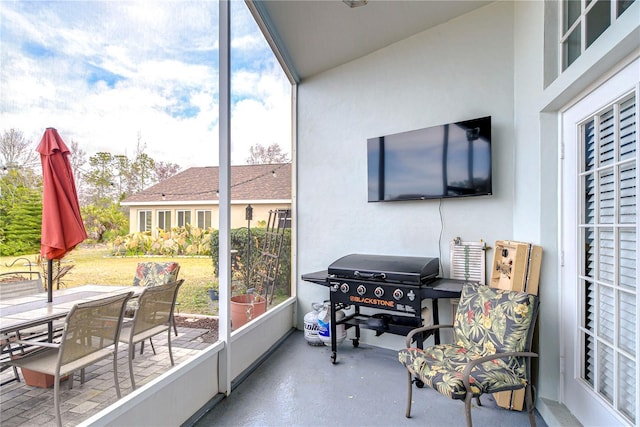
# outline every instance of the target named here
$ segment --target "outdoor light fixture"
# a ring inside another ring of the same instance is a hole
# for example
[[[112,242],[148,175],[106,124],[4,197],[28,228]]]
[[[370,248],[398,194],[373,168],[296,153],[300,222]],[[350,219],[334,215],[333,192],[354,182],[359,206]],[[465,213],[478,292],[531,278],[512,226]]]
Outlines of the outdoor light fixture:
[[[359,7],[361,6],[365,6],[368,2],[368,0],[342,0],[343,2],[351,8]]]
[[[277,177],[277,175],[275,170],[272,170],[271,173],[273,178]]]

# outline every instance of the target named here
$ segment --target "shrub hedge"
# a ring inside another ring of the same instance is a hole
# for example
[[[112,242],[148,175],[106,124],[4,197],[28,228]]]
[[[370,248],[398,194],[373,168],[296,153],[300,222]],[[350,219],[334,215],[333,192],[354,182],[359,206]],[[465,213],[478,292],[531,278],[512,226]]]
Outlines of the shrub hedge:
[[[252,228],[250,231],[245,227],[230,230],[231,247],[232,253],[231,261],[232,275],[232,291],[237,294],[246,292],[246,289],[259,287],[261,280],[257,273],[257,268],[260,268],[260,256],[265,243],[266,228]],[[283,238],[279,266],[275,282],[275,294],[289,296],[291,287],[291,229],[285,229]],[[218,249],[219,245],[219,230],[213,230],[210,237],[210,250],[216,276],[218,275],[219,259]],[[250,269],[246,268],[248,258]]]
[[[113,255],[118,256],[161,255],[167,256],[184,255],[210,255],[210,235],[214,229],[202,229],[188,225],[184,227],[174,227],[169,231],[165,231],[160,228],[157,232],[157,237],[152,237],[149,232],[141,232],[129,234],[125,236],[118,236],[111,241]]]

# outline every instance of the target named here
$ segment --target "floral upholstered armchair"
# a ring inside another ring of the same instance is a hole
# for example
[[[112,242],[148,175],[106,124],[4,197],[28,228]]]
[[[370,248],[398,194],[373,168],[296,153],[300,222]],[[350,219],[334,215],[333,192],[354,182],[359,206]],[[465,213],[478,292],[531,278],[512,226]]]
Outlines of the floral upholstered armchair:
[[[162,285],[177,281],[180,265],[176,262],[144,262],[138,263],[132,286],[144,286],[146,287]],[[138,300],[132,300],[127,304],[127,308],[125,313],[126,317],[133,317],[134,314],[138,307]],[[177,327],[172,314],[171,322],[176,336],[178,335]]]
[[[138,263],[135,276],[133,280],[133,286],[152,286],[161,285],[178,280],[177,279],[180,268],[179,264],[175,262],[164,262],[160,263],[156,262],[144,262],[142,263]]]
[[[463,288],[453,325],[435,325],[415,329],[407,335],[406,348],[399,352],[399,361],[408,369],[408,398],[406,417],[410,417],[413,381],[419,388],[426,384],[449,398],[464,400],[467,425],[472,426],[470,409],[472,398],[476,397],[479,407],[481,394],[525,388],[526,405],[531,425],[535,427],[530,372],[530,360],[538,354],[530,352],[538,304],[538,297],[527,293],[497,289],[488,286],[466,283]],[[413,338],[417,333],[444,327],[453,328],[454,344],[441,344],[423,349],[411,347]]]

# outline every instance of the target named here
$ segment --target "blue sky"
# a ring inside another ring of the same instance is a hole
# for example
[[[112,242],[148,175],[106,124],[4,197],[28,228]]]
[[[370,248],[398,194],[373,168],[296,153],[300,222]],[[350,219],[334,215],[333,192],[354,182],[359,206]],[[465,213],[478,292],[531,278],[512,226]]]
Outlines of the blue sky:
[[[0,1],[0,131],[17,128],[36,146],[47,127],[56,127],[66,142],[76,141],[89,156],[101,151],[132,156],[139,141],[146,145],[146,152],[156,160],[176,163],[183,167],[218,165],[218,4],[214,1],[65,1],[61,2],[27,1],[12,2]],[[244,164],[251,145],[277,143],[290,154],[290,85],[253,20],[243,1],[232,1],[232,164]]]

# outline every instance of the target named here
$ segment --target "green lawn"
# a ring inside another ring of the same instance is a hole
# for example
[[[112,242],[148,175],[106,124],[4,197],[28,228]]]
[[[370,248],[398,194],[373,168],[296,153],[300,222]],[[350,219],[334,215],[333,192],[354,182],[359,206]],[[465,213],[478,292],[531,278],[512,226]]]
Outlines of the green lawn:
[[[179,278],[186,280],[178,292],[179,313],[217,315],[217,307],[210,302],[207,291],[213,282],[218,280],[214,277],[213,263],[210,257],[112,257],[107,247],[78,247],[64,257],[62,261],[63,265],[75,265],[62,280],[65,287],[73,287],[88,284],[123,285],[131,285],[138,262],[158,261],[156,262],[174,261],[180,264]],[[29,269],[22,260],[12,267],[8,267],[17,257],[0,257],[0,273]],[[34,263],[37,259],[37,255],[24,256]],[[37,269],[40,267],[31,267]]]

